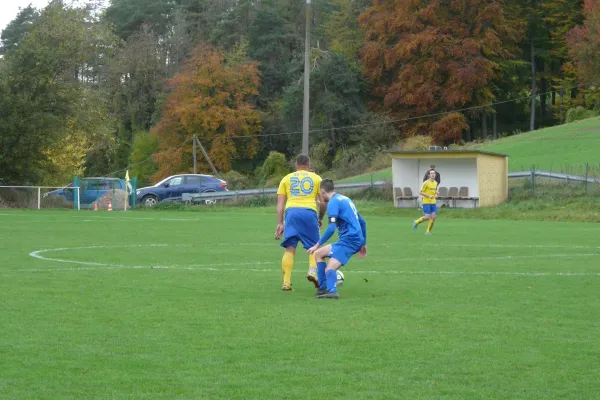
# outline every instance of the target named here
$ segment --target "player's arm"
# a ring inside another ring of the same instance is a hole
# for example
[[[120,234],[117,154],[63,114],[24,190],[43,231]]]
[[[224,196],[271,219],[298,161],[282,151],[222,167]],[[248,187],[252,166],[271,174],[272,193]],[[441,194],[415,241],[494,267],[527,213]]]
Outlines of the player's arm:
[[[337,216],[333,216],[329,215],[329,223],[327,229],[319,240],[318,243],[319,246],[323,246],[333,235],[335,232],[337,226],[336,222],[337,220]]]
[[[367,245],[366,247],[367,236],[366,221],[358,213],[358,218],[361,229],[363,234],[364,240],[365,240],[363,245],[359,251],[358,252],[359,257],[362,259],[367,256]]]
[[[318,242],[314,246],[307,250],[308,254],[313,254],[316,250],[322,246],[332,237],[335,232],[337,224],[337,218],[339,214],[339,209],[336,203],[329,201],[327,208],[327,212],[329,219],[329,224],[326,230],[321,237]]]
[[[327,210],[327,204],[325,201],[323,196],[319,193],[318,195],[319,205],[319,211],[318,216],[319,226],[321,226],[324,216]]]
[[[364,243],[366,246],[367,234],[367,229],[366,222],[359,213],[358,215],[358,218],[361,229],[365,240],[365,243]]]
[[[425,192],[426,187],[427,183],[426,181],[422,186],[419,193],[421,196],[429,198],[432,198],[432,196],[431,196]]]
[[[283,224],[284,220],[284,215],[285,205],[287,200],[287,196],[286,195],[278,194],[277,203],[277,223],[279,224]]]
[[[285,181],[285,177],[280,183],[277,193],[277,226],[275,234],[275,239],[279,239],[283,233],[284,223],[284,216],[285,206],[287,199],[287,189]]]

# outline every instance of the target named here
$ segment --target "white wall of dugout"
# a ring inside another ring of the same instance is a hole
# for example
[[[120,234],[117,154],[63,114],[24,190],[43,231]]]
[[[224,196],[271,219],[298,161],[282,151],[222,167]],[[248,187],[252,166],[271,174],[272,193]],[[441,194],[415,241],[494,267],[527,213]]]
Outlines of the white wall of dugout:
[[[441,186],[446,188],[455,187],[459,188],[464,186],[469,188],[469,196],[474,197],[479,197],[479,184],[477,166],[477,159],[474,155],[468,158],[446,158],[442,159],[430,158],[394,158],[392,163],[393,173],[393,182],[394,188],[400,188],[409,187],[414,195],[418,195],[425,174],[429,167],[433,163],[441,175]]]

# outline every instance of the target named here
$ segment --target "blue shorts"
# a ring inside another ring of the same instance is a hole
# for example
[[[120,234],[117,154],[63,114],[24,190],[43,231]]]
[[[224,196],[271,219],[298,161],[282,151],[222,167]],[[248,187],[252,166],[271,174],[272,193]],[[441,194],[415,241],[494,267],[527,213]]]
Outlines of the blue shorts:
[[[329,252],[329,257],[338,260],[342,265],[346,265],[350,259],[353,255],[359,252],[362,246],[355,243],[340,241],[332,244],[330,254]]]
[[[303,244],[304,248],[308,249],[314,246],[318,241],[320,237],[320,233],[317,214],[314,210],[302,208],[290,208],[285,211],[284,231],[283,240],[280,246],[285,248],[290,247],[296,247],[299,241]]]
[[[423,211],[425,215],[434,214],[437,212],[437,205],[435,204],[423,204]]]

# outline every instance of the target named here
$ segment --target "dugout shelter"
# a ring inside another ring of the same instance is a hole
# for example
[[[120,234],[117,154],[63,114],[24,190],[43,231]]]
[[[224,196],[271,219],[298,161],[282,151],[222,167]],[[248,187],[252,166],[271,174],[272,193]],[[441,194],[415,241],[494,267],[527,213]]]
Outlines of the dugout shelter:
[[[438,207],[453,207],[466,208],[494,206],[506,201],[508,197],[508,155],[478,150],[433,150],[413,151],[391,150],[394,197],[394,206],[406,208],[419,206],[420,200],[419,191],[426,173],[432,163],[441,176],[441,182],[439,188]]]

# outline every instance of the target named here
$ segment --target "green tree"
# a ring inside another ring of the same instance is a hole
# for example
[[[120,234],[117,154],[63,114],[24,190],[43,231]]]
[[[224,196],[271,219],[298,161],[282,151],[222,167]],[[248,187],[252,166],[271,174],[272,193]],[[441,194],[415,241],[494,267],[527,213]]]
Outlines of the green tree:
[[[329,49],[344,55],[350,62],[359,64],[359,52],[364,40],[365,31],[360,27],[358,20],[359,16],[373,3],[369,0],[331,0],[335,7],[332,12],[325,14],[322,31],[327,40]]]
[[[151,178],[156,172],[157,166],[152,154],[157,153],[159,141],[156,136],[144,131],[135,132],[130,159],[130,163],[131,167],[129,175],[137,177],[139,187],[148,186],[151,182]]]
[[[348,142],[350,130],[337,128],[355,124],[364,117],[367,109],[363,99],[365,86],[362,76],[343,55],[332,52],[321,52],[313,61],[314,68],[311,74],[310,99],[310,106],[311,126],[313,130],[326,129],[325,133],[311,134],[312,138],[327,138],[332,155],[341,144]],[[288,124],[288,129],[292,130],[301,127],[303,111],[303,80],[302,80],[286,88],[283,100],[283,118]],[[299,143],[300,136],[296,135],[296,143]]]
[[[110,126],[105,107],[105,99],[101,91],[97,91],[89,82],[93,82],[99,74],[99,66],[88,63],[97,57],[98,51],[109,49],[114,45],[113,38],[107,27],[94,21],[87,11],[74,8],[67,8],[59,1],[54,1],[44,9],[26,35],[21,38],[17,47],[7,51],[0,72],[0,124],[2,131],[0,138],[0,168],[6,181],[36,183],[41,182],[65,184],[58,181],[67,174],[80,172],[83,161],[80,151],[82,147],[93,147],[105,138],[108,132],[105,126]],[[76,162],[65,164],[58,155],[71,153]]]
[[[302,54],[303,48],[302,36],[296,30],[294,25],[275,5],[272,1],[267,0],[257,9],[255,18],[249,28],[248,38],[249,42],[249,56],[253,59],[258,61],[261,74],[261,82],[259,106],[263,107],[281,95],[283,90],[290,82],[292,77],[290,70],[295,58]]]
[[[2,42],[2,46],[0,48],[0,54],[4,54],[8,50],[16,48],[18,43],[29,31],[39,16],[39,11],[30,5],[25,8],[20,10],[15,19],[10,22],[2,31],[0,38]]]

